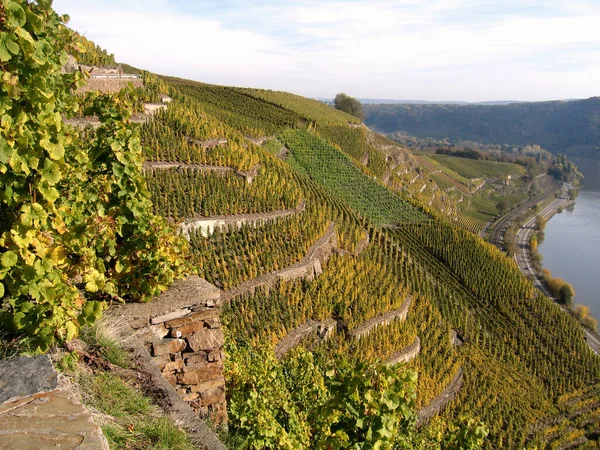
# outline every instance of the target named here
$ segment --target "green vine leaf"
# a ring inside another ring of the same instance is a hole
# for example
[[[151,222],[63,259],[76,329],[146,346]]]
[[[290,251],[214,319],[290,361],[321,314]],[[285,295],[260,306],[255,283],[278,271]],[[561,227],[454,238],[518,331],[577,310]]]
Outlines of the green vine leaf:
[[[0,258],[0,264],[5,268],[10,268],[17,264],[18,258],[18,257],[16,253],[12,251],[8,251],[4,253],[3,253],[1,257]]]

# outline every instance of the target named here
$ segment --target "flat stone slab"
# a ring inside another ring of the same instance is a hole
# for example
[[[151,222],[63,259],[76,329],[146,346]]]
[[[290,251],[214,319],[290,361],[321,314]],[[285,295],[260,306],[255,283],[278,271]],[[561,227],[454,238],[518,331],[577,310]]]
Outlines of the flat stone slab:
[[[75,397],[72,393],[64,389],[58,389],[48,393],[36,394],[14,400],[0,405],[0,450],[68,449],[73,450],[108,450],[109,447],[100,427],[94,422],[91,414]]]
[[[57,374],[53,367],[50,359],[48,355],[31,357],[23,356],[7,360],[0,360],[0,404],[12,399],[52,391],[58,387],[58,381]]]

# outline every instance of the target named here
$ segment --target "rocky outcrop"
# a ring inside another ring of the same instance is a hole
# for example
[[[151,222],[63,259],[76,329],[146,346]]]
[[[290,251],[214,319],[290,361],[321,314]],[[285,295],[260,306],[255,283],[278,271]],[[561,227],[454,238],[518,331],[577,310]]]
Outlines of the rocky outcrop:
[[[48,355],[33,357],[21,357],[0,362],[0,450],[60,448],[67,448],[85,450],[108,450],[108,443],[99,426],[95,423],[91,414],[79,401],[73,391],[66,385],[59,385],[58,377]]]
[[[386,365],[392,365],[404,362],[407,362],[413,359],[419,355],[421,347],[420,343],[420,339],[417,335],[413,342],[408,346],[400,351],[396,353],[386,360]]]
[[[396,319],[403,320],[406,318],[412,300],[412,296],[407,296],[400,308],[386,312],[386,313],[375,316],[361,324],[353,330],[349,332],[349,335],[354,338],[360,338],[371,332],[372,330],[381,325],[385,325]]]
[[[453,400],[456,395],[460,390],[463,384],[464,378],[464,371],[461,366],[457,373],[444,390],[427,405],[418,412],[418,417],[417,426],[420,426],[427,422],[433,415],[438,413],[445,408],[450,401]]]
[[[322,341],[327,339],[332,335],[338,323],[332,318],[327,318],[321,321],[310,320],[293,329],[283,338],[276,344],[274,351],[277,358],[281,359],[285,354],[298,345],[305,339],[311,336],[313,336]]]
[[[269,273],[253,279],[246,281],[231,289],[224,291],[222,295],[223,302],[229,301],[235,297],[249,293],[254,293],[255,289],[260,286],[269,287],[274,287],[279,280],[289,281],[293,279],[303,278],[310,281],[322,271],[322,264],[328,260],[334,249],[337,249],[337,237],[335,233],[334,223],[331,221],[323,236],[312,246],[304,257],[299,262],[279,271]]]
[[[195,275],[185,280],[176,282],[164,293],[149,303],[119,305],[112,308],[107,312],[107,316],[126,322],[131,329],[132,337],[140,343],[148,352],[153,363],[184,401],[188,403],[200,417],[209,418],[217,423],[223,423],[227,421],[225,393],[225,381],[223,375],[223,351],[224,339],[220,320],[221,290]]]

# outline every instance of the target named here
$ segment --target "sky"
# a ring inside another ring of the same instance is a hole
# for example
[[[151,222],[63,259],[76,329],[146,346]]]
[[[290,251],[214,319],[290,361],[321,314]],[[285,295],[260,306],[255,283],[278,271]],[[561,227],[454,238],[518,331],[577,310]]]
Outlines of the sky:
[[[310,97],[331,98],[341,91],[358,98],[479,101],[502,100],[532,101],[600,96],[600,0],[391,0],[383,1],[313,0],[265,1],[249,0],[54,0],[54,9],[71,17],[69,25],[115,55],[118,61],[157,73],[217,84],[284,90]]]

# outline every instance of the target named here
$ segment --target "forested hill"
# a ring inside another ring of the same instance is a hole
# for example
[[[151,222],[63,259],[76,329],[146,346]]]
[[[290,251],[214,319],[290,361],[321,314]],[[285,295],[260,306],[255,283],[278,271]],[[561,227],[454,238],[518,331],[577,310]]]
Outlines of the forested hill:
[[[531,145],[538,144],[554,153],[561,152],[600,157],[600,97],[593,97],[585,100],[518,103],[503,105],[461,105],[439,104],[394,104],[365,105],[366,124],[382,132],[390,133],[403,132],[416,137],[429,137],[438,139],[467,140],[489,144]]]

